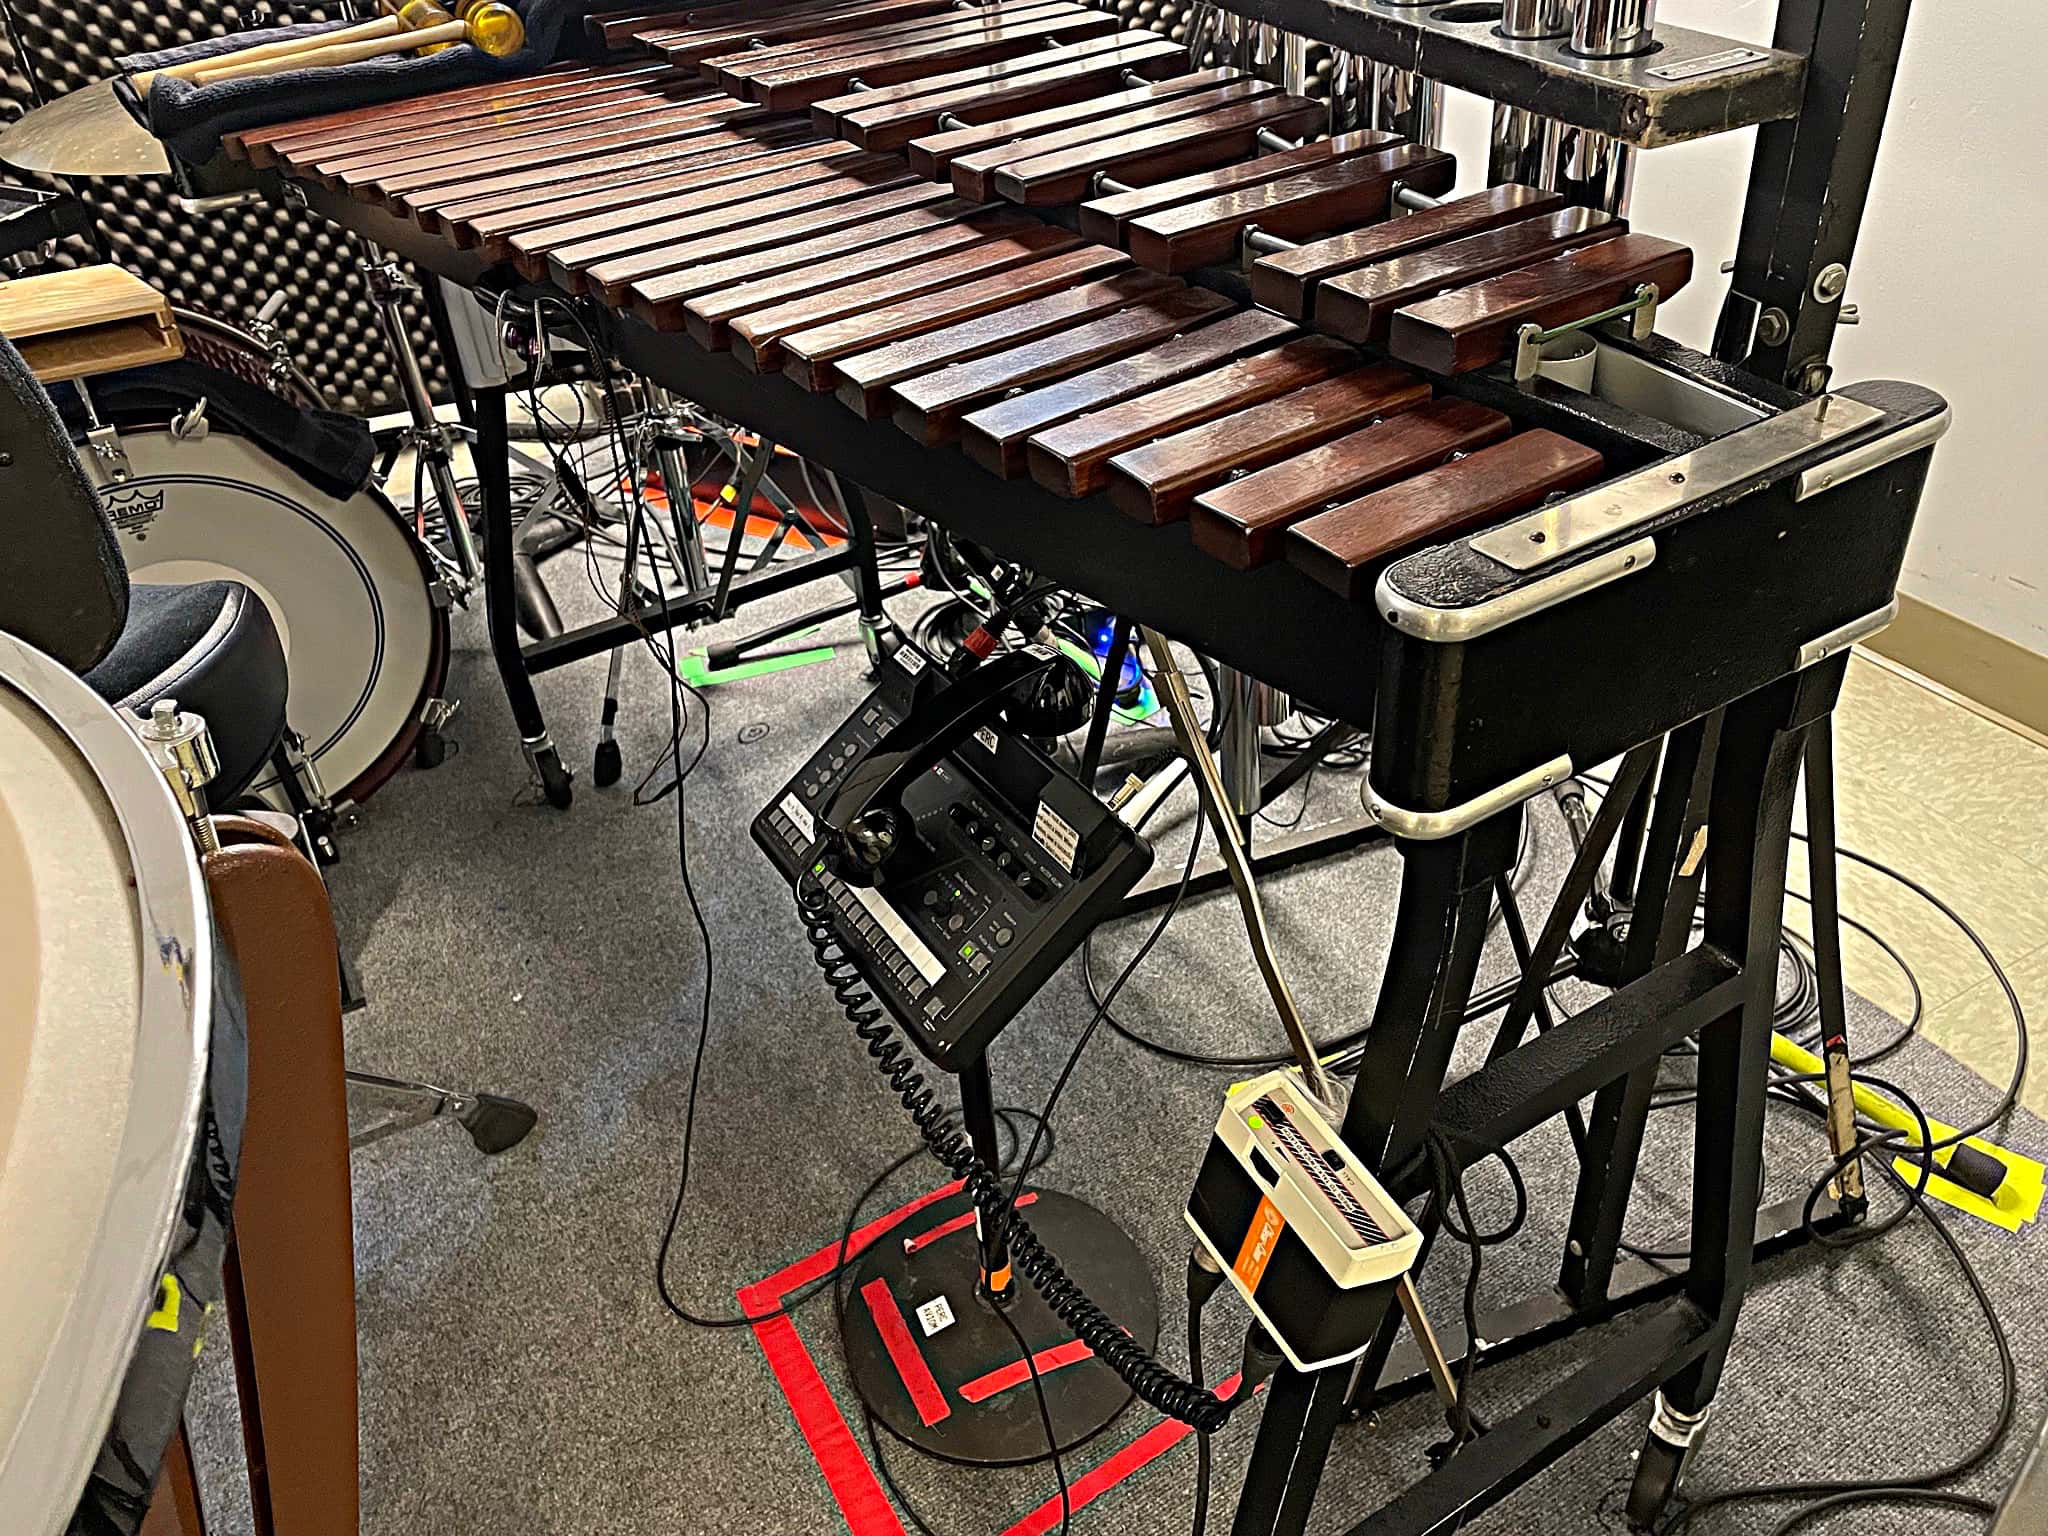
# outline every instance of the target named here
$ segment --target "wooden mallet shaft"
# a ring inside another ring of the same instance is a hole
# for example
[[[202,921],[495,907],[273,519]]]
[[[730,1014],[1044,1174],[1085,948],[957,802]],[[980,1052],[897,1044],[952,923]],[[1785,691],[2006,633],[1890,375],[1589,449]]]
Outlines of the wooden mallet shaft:
[[[226,80],[255,77],[292,70],[344,65],[442,43],[459,43],[469,40],[467,23],[451,22],[368,41],[340,45],[201,71],[196,83],[206,86]]]
[[[130,82],[139,94],[146,96],[157,78],[166,76],[192,80],[200,75],[252,62],[286,57],[336,46],[365,42],[394,35],[402,30],[402,24],[395,14],[344,28],[285,39],[231,52],[188,61],[135,75]]]

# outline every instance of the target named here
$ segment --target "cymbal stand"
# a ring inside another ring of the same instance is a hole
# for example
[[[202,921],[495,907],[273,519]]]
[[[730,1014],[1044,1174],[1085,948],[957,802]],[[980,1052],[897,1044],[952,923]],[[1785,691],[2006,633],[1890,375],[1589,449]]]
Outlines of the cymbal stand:
[[[406,325],[403,303],[407,295],[419,292],[419,285],[403,271],[397,260],[361,236],[351,236],[360,256],[359,267],[396,369],[400,393],[412,422],[403,441],[414,449],[429,478],[442,513],[452,559],[429,543],[427,547],[458,601],[464,600],[481,576],[482,562],[456,481],[452,436],[436,415],[435,404]]]

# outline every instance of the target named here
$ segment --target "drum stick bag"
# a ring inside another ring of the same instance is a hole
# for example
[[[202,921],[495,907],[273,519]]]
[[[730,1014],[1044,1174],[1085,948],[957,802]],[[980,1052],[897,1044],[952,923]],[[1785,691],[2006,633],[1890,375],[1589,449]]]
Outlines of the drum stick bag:
[[[129,581],[112,526],[45,389],[11,342],[0,336],[0,452],[8,455],[8,496],[3,508],[5,534],[0,539],[0,629],[42,650],[76,672],[87,671],[110,651],[128,619]]]

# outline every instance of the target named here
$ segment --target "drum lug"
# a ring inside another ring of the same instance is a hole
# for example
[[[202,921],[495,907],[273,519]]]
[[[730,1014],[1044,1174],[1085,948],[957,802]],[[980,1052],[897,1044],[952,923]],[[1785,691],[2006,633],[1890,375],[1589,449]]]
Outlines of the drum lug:
[[[295,731],[287,727],[282,740],[283,748],[288,762],[299,782],[309,806],[323,812],[333,812],[333,803],[325,788],[317,762],[306,750],[304,739]]]
[[[446,611],[455,605],[455,594],[446,578],[437,578],[429,586],[429,594],[433,607],[440,611]]]
[[[460,701],[430,696],[422,705],[419,718],[424,729],[431,731],[440,731],[456,716],[460,708]]]
[[[91,428],[86,434],[88,446],[95,458],[105,469],[109,477],[117,483],[131,478],[132,467],[114,427],[102,425]]]

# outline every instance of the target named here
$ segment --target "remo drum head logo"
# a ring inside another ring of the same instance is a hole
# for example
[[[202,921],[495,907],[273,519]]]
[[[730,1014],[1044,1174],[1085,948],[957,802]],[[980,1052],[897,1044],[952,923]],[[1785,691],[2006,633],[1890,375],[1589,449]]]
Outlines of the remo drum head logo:
[[[114,489],[103,493],[103,505],[119,532],[132,535],[139,541],[146,539],[147,530],[163,509],[165,494],[162,490],[152,493]]]

